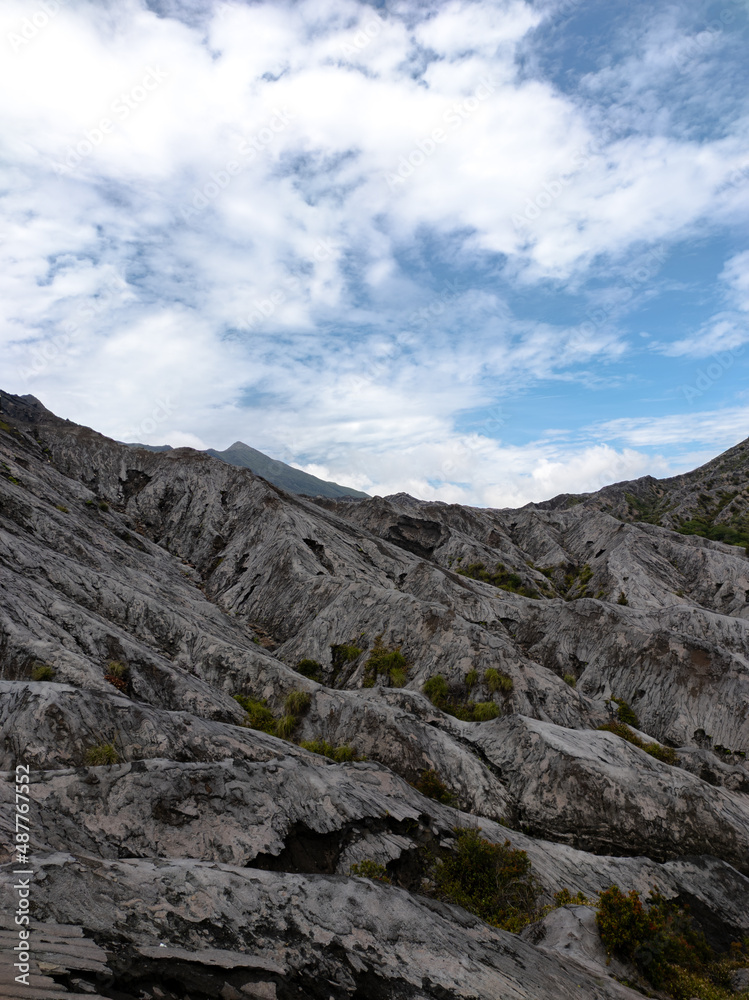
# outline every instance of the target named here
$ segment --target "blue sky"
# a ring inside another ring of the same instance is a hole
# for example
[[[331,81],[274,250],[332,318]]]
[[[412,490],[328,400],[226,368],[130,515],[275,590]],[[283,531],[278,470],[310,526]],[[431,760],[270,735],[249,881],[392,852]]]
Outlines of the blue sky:
[[[749,435],[749,244],[748,8],[746,0],[654,6],[581,0],[366,4],[350,0],[279,2],[7,0],[0,14],[2,142],[0,384],[9,391],[35,394],[54,411],[120,439],[219,448],[239,439],[307,470],[382,495],[402,490],[429,499],[505,507],[647,474],[662,476],[689,469]]]

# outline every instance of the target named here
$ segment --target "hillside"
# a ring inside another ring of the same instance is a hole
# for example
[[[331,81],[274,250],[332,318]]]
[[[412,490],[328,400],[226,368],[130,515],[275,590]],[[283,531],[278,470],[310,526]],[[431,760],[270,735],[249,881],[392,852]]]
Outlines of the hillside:
[[[539,509],[564,509],[581,503],[585,509],[607,512],[620,520],[631,522],[638,521],[661,525],[686,534],[692,534],[735,545],[749,546],[749,438],[695,470],[680,476],[658,479],[649,476],[608,486],[593,494],[565,494],[543,503],[532,505]]]
[[[572,899],[579,892],[590,900],[614,884],[646,895],[654,886],[676,905],[688,904],[711,946],[722,953],[749,934],[749,562],[742,548],[611,515],[596,498],[500,511],[418,501],[405,495],[359,499],[305,498],[205,453],[183,448],[157,452],[127,447],[51,414],[37,400],[0,393],[0,746],[6,772],[29,765],[35,961],[32,997],[155,1000],[278,998],[403,1000],[637,998],[647,986],[632,965],[607,964],[590,907]],[[465,835],[477,827],[488,844],[525,852],[535,879],[533,911],[493,926],[439,888],[441,865],[457,864]],[[6,915],[13,912],[16,857],[3,846],[0,885]],[[3,845],[13,844],[14,783],[1,781]],[[16,929],[5,915],[0,944],[9,949]],[[552,909],[562,889],[573,902]]]

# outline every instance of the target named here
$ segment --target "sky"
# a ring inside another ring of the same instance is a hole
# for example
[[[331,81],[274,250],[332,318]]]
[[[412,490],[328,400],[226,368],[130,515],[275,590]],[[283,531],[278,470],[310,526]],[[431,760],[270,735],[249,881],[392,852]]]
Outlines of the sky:
[[[204,0],[5,0],[0,8],[0,387],[35,396],[56,413],[121,440],[220,449],[239,440],[311,473],[380,495],[404,491],[421,498],[496,507],[515,506],[626,479],[686,472],[749,435],[749,0],[612,3],[606,0],[212,2]]]

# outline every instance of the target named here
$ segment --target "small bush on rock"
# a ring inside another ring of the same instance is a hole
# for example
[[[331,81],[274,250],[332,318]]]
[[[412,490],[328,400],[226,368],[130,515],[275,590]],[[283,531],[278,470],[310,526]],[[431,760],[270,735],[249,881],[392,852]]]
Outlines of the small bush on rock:
[[[119,755],[113,744],[109,743],[101,743],[88,748],[85,753],[84,758],[86,765],[91,766],[97,766],[114,765],[119,763]]]
[[[482,838],[478,829],[462,829],[458,832],[455,852],[437,862],[433,877],[437,896],[444,901],[457,904],[495,926],[515,932],[539,916],[537,900],[542,889],[534,875],[526,852],[512,848],[509,839],[502,845],[492,843]]]
[[[322,676],[322,665],[316,660],[308,658],[303,658],[297,665],[296,670],[304,676],[319,682]]]
[[[639,723],[638,718],[636,714],[625,700],[616,698],[611,699],[617,706],[617,716],[620,722],[624,723],[631,726],[638,727]]]
[[[615,884],[599,895],[596,920],[602,941],[608,952],[633,963],[644,977],[656,988],[668,987],[676,968],[696,974],[715,958],[701,931],[696,928],[687,910],[670,902],[656,892],[651,892],[645,906],[637,891],[633,890],[625,895]]]
[[[127,694],[130,689],[131,676],[129,667],[120,661],[110,661],[106,668],[105,676],[105,680],[111,684],[123,693]]]
[[[387,884],[391,884],[391,880],[388,875],[386,867],[383,865],[370,859],[366,859],[360,862],[352,864],[349,870],[349,876],[369,878],[371,880]]]
[[[357,755],[354,747],[350,745],[346,744],[335,746],[322,739],[317,739],[310,741],[304,741],[300,743],[300,746],[307,751],[324,756],[338,763],[358,761],[365,761],[366,757]]]
[[[383,644],[382,636],[378,635],[375,640],[374,645],[365,666],[364,687],[373,687],[378,677],[386,677],[392,686],[399,687],[405,683],[408,666],[408,662],[401,651],[400,647],[389,649]]]
[[[563,681],[568,685],[574,689],[576,686],[576,677],[572,674],[565,674],[563,677]]]
[[[472,710],[472,717],[467,720],[479,722],[488,721],[497,717],[501,714],[497,705],[493,702],[480,702],[474,704]]]
[[[54,668],[47,664],[38,663],[33,668],[31,674],[31,679],[38,682],[51,681],[54,679],[55,673]]]
[[[598,727],[598,730],[611,732],[664,763],[674,765],[678,763],[678,758],[676,753],[673,749],[654,742],[646,743],[639,738],[627,725],[621,722],[611,722]]]
[[[491,694],[499,692],[504,694],[508,694],[512,692],[514,685],[513,679],[495,668],[490,668],[485,671],[484,680]]]
[[[311,703],[311,697],[308,691],[296,690],[289,693],[285,700],[285,710],[288,715],[297,716],[301,716],[307,712]]]
[[[454,803],[455,798],[439,775],[435,769],[427,769],[422,771],[419,780],[412,785],[422,794],[443,804],[450,805]]]

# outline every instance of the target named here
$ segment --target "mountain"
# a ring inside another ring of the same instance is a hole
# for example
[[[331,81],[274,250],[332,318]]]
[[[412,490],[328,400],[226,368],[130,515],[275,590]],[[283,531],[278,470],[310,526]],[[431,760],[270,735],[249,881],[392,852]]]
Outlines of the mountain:
[[[18,868],[26,862],[33,871],[31,993],[14,986],[11,961],[0,964],[0,995],[180,1000],[267,998],[451,1000],[508,996],[523,1000],[634,998],[653,990],[643,953],[607,958],[589,901],[616,884],[624,893],[656,890],[676,908],[686,905],[710,946],[722,954],[749,935],[749,560],[742,548],[643,521],[620,519],[603,509],[605,490],[576,504],[493,511],[416,500],[405,495],[350,500],[294,495],[243,469],[188,448],[157,452],[131,448],[53,415],[35,399],[0,393],[0,748],[4,771],[29,768],[29,785],[1,781],[0,943],[10,954],[17,943]],[[28,802],[31,856],[24,861],[12,817]],[[470,890],[473,858],[488,864],[481,904]],[[724,981],[749,958],[739,944],[721,967]],[[707,995],[692,971],[681,969],[682,995]]]
[[[231,465],[248,469],[283,489],[296,494],[337,498],[344,497],[367,498],[367,494],[329,481],[325,481],[288,465],[278,460],[273,459],[241,442],[238,441],[223,451],[209,449],[207,453]]]
[[[649,476],[608,486],[593,494],[564,494],[534,506],[539,509],[553,510],[582,504],[585,509],[604,511],[623,521],[641,521],[671,528],[685,534],[692,534],[741,546],[749,546],[749,438],[695,470],[683,475],[658,480]]]
[[[366,498],[368,494],[329,481],[325,481],[274,459],[238,440],[228,448],[222,451],[208,449],[205,453],[230,465],[248,469],[277,486],[289,492],[302,495],[335,498],[351,497],[356,498]],[[128,447],[139,448],[154,452],[165,452],[173,450],[169,445],[156,446],[131,443]]]

